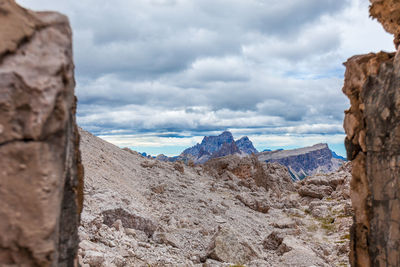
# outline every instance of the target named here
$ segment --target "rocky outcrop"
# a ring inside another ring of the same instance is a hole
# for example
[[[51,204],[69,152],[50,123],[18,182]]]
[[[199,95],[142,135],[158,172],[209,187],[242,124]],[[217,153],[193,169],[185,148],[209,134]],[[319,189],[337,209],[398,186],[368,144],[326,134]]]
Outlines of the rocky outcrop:
[[[0,266],[74,266],[77,262],[78,235],[79,215],[82,208],[83,194],[83,169],[80,161],[79,136],[75,121],[76,99],[74,95],[74,66],[72,60],[71,30],[67,18],[61,14],[49,12],[34,12],[21,8],[13,0],[1,0],[0,6],[0,171]]]
[[[351,197],[355,214],[351,234],[351,265],[356,266],[400,266],[400,260],[400,207],[399,187],[400,175],[400,51],[396,53],[381,52],[351,57],[345,64],[346,70],[343,91],[350,99],[351,107],[345,111],[344,127],[346,132],[346,146],[348,159],[353,161],[351,188]],[[374,0],[370,9],[371,15],[380,21],[386,30],[395,35],[395,45],[399,45],[400,23],[400,5],[398,1],[386,0]]]
[[[256,157],[254,156],[241,157],[236,155],[231,155],[229,156],[210,160],[204,165],[204,169],[213,176],[219,179],[232,179],[232,177],[241,179],[243,184],[244,184],[248,187],[259,186],[272,191],[276,194],[281,194],[287,191],[294,191],[294,186],[291,180],[289,173],[285,167],[276,163],[266,163],[258,161]]]
[[[349,189],[351,168],[351,163],[347,162],[340,167],[337,171],[327,174],[318,174],[308,177],[295,185],[298,187],[298,192],[301,196],[306,197],[322,199],[323,198],[346,199],[350,199],[350,189]]]
[[[257,154],[259,160],[267,162],[277,162],[287,167],[288,168],[293,180],[300,180],[307,176],[317,173],[327,173],[337,170],[343,162],[343,160],[333,157],[333,155],[327,144],[317,144],[313,146],[290,150],[285,150],[265,151]]]

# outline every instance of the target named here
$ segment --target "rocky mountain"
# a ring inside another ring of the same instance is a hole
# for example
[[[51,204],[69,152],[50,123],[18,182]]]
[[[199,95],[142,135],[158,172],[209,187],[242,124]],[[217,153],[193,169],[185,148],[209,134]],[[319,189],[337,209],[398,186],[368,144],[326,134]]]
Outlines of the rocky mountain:
[[[255,153],[253,154],[258,153],[257,149],[253,146],[253,144],[247,136],[244,136],[235,142],[240,151],[245,152],[243,153],[250,154],[248,155]]]
[[[330,175],[320,174],[306,178],[301,182],[293,183],[286,168],[277,163],[260,162],[255,156],[245,156],[233,155],[212,159],[203,165],[191,166],[178,162],[165,162],[145,157],[129,149],[121,149],[81,130],[81,142],[82,158],[85,169],[84,206],[82,214],[82,225],[79,229],[80,242],[78,255],[81,267],[100,266],[192,266],[201,267],[242,265],[247,266],[348,266],[349,228],[352,218],[349,195],[350,166],[346,165]]]
[[[248,154],[257,153],[257,151],[254,147],[252,143],[247,136],[243,137],[239,140],[235,141],[232,135],[229,131],[225,131],[217,136],[205,136],[200,144],[196,144],[195,146],[188,148],[181,153],[181,155],[174,157],[168,157],[162,154],[157,156],[156,159],[163,161],[168,161],[172,162],[179,161],[183,161],[187,163],[192,160],[196,164],[202,164],[213,158],[222,157],[227,155],[240,154],[244,155]]]
[[[328,173],[337,170],[343,162],[343,160],[332,157],[332,153],[327,144],[317,144],[310,147],[298,148],[300,149],[286,150],[267,151],[256,154],[260,161],[271,162],[277,162],[287,167],[288,168],[293,180],[300,180],[307,176],[318,173]]]
[[[224,131],[223,133],[217,136],[205,136],[200,144],[196,144],[196,145],[183,151],[182,154],[185,155],[191,155],[197,157],[201,157],[201,156],[206,154],[210,155],[215,152],[219,150],[223,144],[227,143],[231,143],[235,141],[232,135],[229,131]]]

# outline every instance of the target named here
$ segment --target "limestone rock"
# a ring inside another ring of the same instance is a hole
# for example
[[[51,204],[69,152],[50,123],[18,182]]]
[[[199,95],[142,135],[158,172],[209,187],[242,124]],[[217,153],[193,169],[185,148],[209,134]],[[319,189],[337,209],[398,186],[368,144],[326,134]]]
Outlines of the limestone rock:
[[[240,157],[236,155],[232,155],[226,157],[209,160],[204,166],[204,169],[212,175],[219,178],[231,176],[234,176],[244,181],[250,181],[258,186],[265,188],[267,190],[271,190],[278,194],[280,194],[286,191],[294,191],[294,187],[289,174],[286,168],[276,163],[265,163],[258,161],[255,156]]]
[[[253,248],[245,241],[240,239],[236,233],[231,229],[225,228],[221,228],[216,234],[213,238],[210,245],[208,254],[210,258],[218,261],[227,262],[238,264],[242,264],[248,262],[257,256],[257,254]]]
[[[321,199],[325,196],[329,196],[333,191],[331,188],[331,187],[324,185],[318,186],[311,184],[310,185],[306,185],[301,187],[298,191],[301,196],[307,196],[313,198],[317,198]]]
[[[400,220],[398,205],[399,201],[398,190],[400,167],[399,155],[400,147],[400,60],[399,51],[395,53],[380,52],[351,57],[345,64],[346,70],[343,91],[350,99],[351,106],[345,113],[344,127],[347,135],[345,142],[348,156],[353,162],[351,189],[351,198],[355,214],[351,234],[351,262],[353,266],[400,266],[400,233],[398,225]],[[370,14],[381,22],[386,30],[395,35],[395,45],[399,46],[400,12],[400,5],[398,1],[386,0],[371,0]]]
[[[270,209],[268,201],[268,199],[264,198],[258,198],[247,193],[241,193],[236,196],[236,198],[240,200],[244,205],[256,211],[264,213],[268,213],[269,209]]]
[[[75,121],[76,100],[74,94],[74,66],[72,60],[72,48],[71,31],[67,17],[60,14],[49,12],[34,12],[21,8],[13,0],[2,0],[1,3],[0,22],[0,126],[0,212],[0,265],[37,266],[73,266],[77,258],[79,214],[82,208],[83,194],[83,169],[80,161],[79,136]]]

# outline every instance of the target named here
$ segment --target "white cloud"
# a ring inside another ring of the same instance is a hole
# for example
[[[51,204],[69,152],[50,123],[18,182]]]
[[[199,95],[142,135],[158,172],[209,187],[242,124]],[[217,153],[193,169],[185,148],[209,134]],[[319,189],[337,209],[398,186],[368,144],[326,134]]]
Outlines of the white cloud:
[[[76,66],[78,105],[78,122],[85,128],[99,134],[130,134],[129,144],[137,143],[150,148],[152,142],[161,147],[161,141],[167,144],[188,144],[200,135],[214,133],[227,129],[245,133],[259,140],[269,141],[284,145],[303,144],[335,139],[340,135],[344,109],[350,104],[341,91],[344,69],[342,63],[350,56],[371,51],[393,50],[392,37],[386,33],[378,23],[368,18],[368,1],[364,0],[189,0],[138,0],[134,1],[118,0],[113,1],[91,0],[80,1],[18,0],[19,3],[35,9],[57,10],[69,15],[74,32],[74,54]],[[176,134],[185,133],[186,138],[169,139],[152,137],[142,137],[143,132],[158,135],[170,132]],[[120,137],[109,137],[115,142],[128,139]]]

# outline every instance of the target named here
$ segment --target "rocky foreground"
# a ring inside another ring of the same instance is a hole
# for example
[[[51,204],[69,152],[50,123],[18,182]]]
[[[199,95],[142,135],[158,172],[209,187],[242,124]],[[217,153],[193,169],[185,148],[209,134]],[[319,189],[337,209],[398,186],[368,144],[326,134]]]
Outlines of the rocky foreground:
[[[230,156],[211,160],[204,165],[194,166],[148,159],[129,149],[121,149],[96,137],[85,131],[81,131],[81,144],[82,158],[85,169],[85,199],[80,230],[79,260],[83,266],[230,266],[237,264],[248,266],[348,266],[349,228],[352,221],[352,211],[349,198],[350,165],[346,164],[334,173],[316,175],[294,184],[286,168],[276,163],[265,164],[252,157]]]

